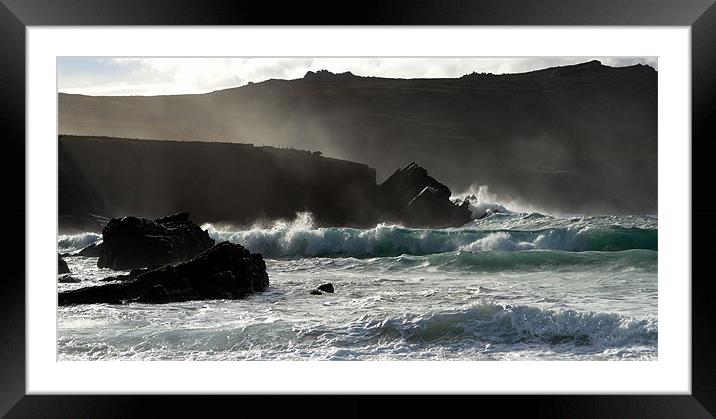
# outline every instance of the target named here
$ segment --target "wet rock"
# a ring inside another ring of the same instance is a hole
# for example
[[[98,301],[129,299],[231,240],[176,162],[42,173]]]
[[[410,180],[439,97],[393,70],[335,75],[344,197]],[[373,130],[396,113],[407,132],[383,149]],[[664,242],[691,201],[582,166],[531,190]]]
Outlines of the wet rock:
[[[108,277],[100,279],[98,280],[101,282],[106,282],[123,281],[130,280],[129,275],[118,275],[116,276]]]
[[[127,274],[118,275],[105,278],[98,280],[102,282],[123,281],[127,281],[135,278],[142,274],[162,267],[162,265],[154,265],[144,268],[137,268],[133,269]]]
[[[317,289],[315,289],[308,292],[312,295],[322,295],[322,292]]]
[[[94,243],[79,251],[75,256],[88,257],[99,257],[101,253],[102,247],[102,243]]]
[[[67,264],[62,258],[62,256],[58,254],[58,274],[67,274],[71,273],[71,272]]]
[[[111,219],[103,231],[103,241],[99,254],[98,267],[122,270],[144,267],[156,264],[165,264],[185,261],[214,246],[214,241],[208,234],[197,225],[190,221],[188,213],[179,213],[173,215],[152,220],[138,217],[125,217],[118,219]]]
[[[318,289],[318,290],[329,293],[333,293],[335,292],[332,283],[325,283],[327,284],[323,284],[316,288]]]
[[[58,295],[59,305],[101,303],[116,304],[130,302],[157,303],[177,302],[204,299],[238,299],[255,292],[264,291],[270,284],[264,260],[260,254],[253,254],[240,245],[223,242],[185,262],[174,265],[166,265],[156,268],[137,270],[129,274],[113,278],[112,283],[63,292]]]
[[[471,215],[468,203],[456,204],[450,200],[451,192],[449,188],[432,177],[428,175],[427,170],[413,162],[392,174],[385,182],[378,186],[377,200],[378,210],[383,219],[396,221],[411,227],[439,228],[460,226],[470,221]]]
[[[58,280],[59,283],[77,283],[81,282],[80,279],[72,277],[71,275],[67,274],[66,274],[59,277]]]

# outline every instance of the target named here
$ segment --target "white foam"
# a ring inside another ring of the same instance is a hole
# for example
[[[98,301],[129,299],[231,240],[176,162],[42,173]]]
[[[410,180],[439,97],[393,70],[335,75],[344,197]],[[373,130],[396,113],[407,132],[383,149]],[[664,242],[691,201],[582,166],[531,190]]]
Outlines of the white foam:
[[[59,235],[58,240],[58,251],[61,253],[71,253],[82,249],[90,245],[98,242],[102,240],[102,235],[95,233],[79,233],[81,234]]]
[[[491,222],[477,223],[460,228],[436,229],[414,229],[391,225],[380,224],[373,228],[365,229],[317,227],[310,214],[300,213],[291,221],[278,221],[271,225],[257,225],[245,230],[224,230],[207,223],[203,226],[216,241],[228,241],[246,246],[250,250],[271,258],[331,256],[335,255],[360,257],[412,255],[422,255],[462,250],[473,252],[498,250],[515,251],[536,249],[574,251],[594,250],[625,250],[631,248],[647,248],[655,250],[655,232],[653,243],[648,240],[639,241],[639,231],[628,231],[618,226],[614,228],[612,219],[580,219],[574,222],[545,216],[536,220],[542,228],[538,230],[511,230],[495,229]],[[523,226],[534,221],[529,219],[531,215],[513,214],[506,217]],[[612,245],[609,238],[613,238],[617,241]],[[608,245],[613,248],[605,249],[599,247]],[[592,239],[604,236],[599,240]]]

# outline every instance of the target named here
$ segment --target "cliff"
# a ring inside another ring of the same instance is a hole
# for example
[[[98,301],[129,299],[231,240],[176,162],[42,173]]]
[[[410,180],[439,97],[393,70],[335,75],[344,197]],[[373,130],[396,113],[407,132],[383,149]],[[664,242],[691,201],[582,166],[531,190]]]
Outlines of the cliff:
[[[61,228],[85,228],[89,223],[78,222],[91,214],[113,217],[132,215],[154,218],[181,211],[189,211],[196,222],[216,222],[249,223],[259,219],[293,218],[297,211],[311,211],[320,223],[339,226],[346,225],[363,226],[373,222],[372,204],[376,190],[376,171],[363,164],[323,157],[319,153],[240,144],[198,142],[154,141],[93,137],[59,136],[59,212]]]
[[[489,185],[490,190],[512,200],[520,200],[544,210],[577,213],[656,213],[657,201],[657,71],[648,66],[611,67],[594,60],[583,64],[551,68],[527,73],[498,75],[479,73],[448,79],[395,79],[357,76],[350,73],[310,72],[303,78],[294,80],[271,80],[205,94],[144,97],[99,97],[59,94],[59,129],[61,134],[98,135],[134,138],[247,142],[322,151],[328,156],[365,163],[376,169],[379,180],[386,179],[395,169],[413,161],[426,168],[455,192],[462,192],[475,183]]]

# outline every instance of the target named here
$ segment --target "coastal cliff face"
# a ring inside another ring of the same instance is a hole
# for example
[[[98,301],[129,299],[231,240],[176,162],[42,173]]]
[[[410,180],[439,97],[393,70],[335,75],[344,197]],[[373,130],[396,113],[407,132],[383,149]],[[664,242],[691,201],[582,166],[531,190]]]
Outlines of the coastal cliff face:
[[[249,223],[262,219],[293,218],[296,212],[310,211],[320,223],[338,226],[361,226],[370,224],[374,218],[372,206],[376,191],[376,171],[364,164],[322,157],[318,153],[241,144],[132,140],[115,138],[59,136],[59,206],[60,228],[68,217],[76,220],[95,214],[110,217],[133,215],[154,218],[186,210],[199,222],[216,222]],[[82,222],[66,223],[64,227],[76,226]]]
[[[75,159],[70,157],[67,153],[64,141],[60,140],[58,146],[58,192],[59,224],[66,227],[70,226],[75,229],[87,231],[101,230],[101,224],[91,216],[105,214],[109,212],[105,206],[103,199],[88,180],[84,172],[76,163]],[[92,159],[91,155],[85,158]]]
[[[426,169],[413,162],[398,170],[379,186],[376,182],[375,170],[363,164],[322,157],[319,153],[242,144],[157,141],[88,137],[59,136],[59,224],[62,229],[102,230],[105,218],[135,216],[152,218],[182,211],[185,218],[187,210],[197,222],[225,222],[244,225],[257,221],[293,218],[297,212],[310,212],[321,225],[365,227],[381,222],[399,223],[406,226],[435,228],[460,226],[471,220],[467,202],[460,205],[452,202],[450,189],[429,175]],[[139,223],[147,232],[128,235],[133,237],[147,235],[152,238],[145,247],[170,256],[170,251],[156,243],[163,218],[152,221],[129,217],[110,220],[108,225],[117,227]]]
[[[396,169],[412,161],[429,169],[430,174],[457,192],[465,192],[477,182],[511,201],[522,201],[547,212],[580,213],[657,213],[657,70],[648,66],[612,67],[594,61],[519,74],[502,75],[475,73],[451,79],[390,79],[319,71],[295,80],[271,80],[205,94],[143,97],[102,97],[60,94],[58,100],[60,134],[93,135],[164,140],[191,140],[259,143],[269,145],[321,151],[328,156],[365,163],[376,169],[378,180],[387,179]]]

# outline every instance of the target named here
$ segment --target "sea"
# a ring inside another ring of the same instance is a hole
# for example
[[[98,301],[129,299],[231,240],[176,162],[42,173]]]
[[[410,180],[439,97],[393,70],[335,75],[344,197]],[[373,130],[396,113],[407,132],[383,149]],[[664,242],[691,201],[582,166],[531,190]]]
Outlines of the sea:
[[[462,228],[416,229],[384,224],[366,229],[320,227],[307,212],[290,220],[261,223],[243,229],[207,224],[202,226],[215,240],[241,244],[265,257],[270,283],[268,290],[240,300],[218,300],[160,304],[129,303],[121,305],[93,304],[58,307],[58,360],[485,360],[656,360],[658,355],[658,218],[654,216],[555,216],[534,212],[513,212],[501,207],[501,211],[485,212]],[[97,258],[70,256],[65,258],[77,283],[57,283],[58,291],[100,285],[99,280],[118,272],[97,268]],[[72,254],[103,238],[97,233],[81,233],[58,236],[58,252]],[[311,290],[324,283],[332,283],[336,293],[310,294]]]

